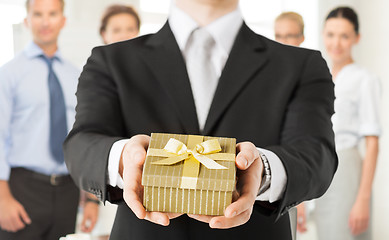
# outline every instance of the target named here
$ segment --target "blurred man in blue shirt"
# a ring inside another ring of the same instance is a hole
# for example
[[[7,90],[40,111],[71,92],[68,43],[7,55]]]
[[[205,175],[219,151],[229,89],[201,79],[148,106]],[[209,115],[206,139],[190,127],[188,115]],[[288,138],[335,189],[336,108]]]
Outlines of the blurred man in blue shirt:
[[[79,70],[64,59],[58,49],[57,40],[66,20],[63,14],[64,0],[28,0],[26,4],[27,10],[26,25],[31,31],[34,40],[27,45],[25,49],[12,60],[0,68],[0,229],[0,239],[57,239],[61,236],[74,232],[79,196],[79,191],[69,176],[67,168],[63,160],[62,145],[64,138],[74,122],[76,98],[75,91],[79,74]]]

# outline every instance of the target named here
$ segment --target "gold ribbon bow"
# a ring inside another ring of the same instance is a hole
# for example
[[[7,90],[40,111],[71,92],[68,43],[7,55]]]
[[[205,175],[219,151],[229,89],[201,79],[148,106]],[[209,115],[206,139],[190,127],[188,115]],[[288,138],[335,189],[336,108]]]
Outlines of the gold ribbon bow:
[[[164,149],[157,149],[149,148],[147,155],[152,156],[167,157],[164,159],[152,162],[152,164],[163,165],[172,165],[184,160],[183,174],[181,184],[181,188],[196,189],[200,163],[209,169],[228,169],[215,161],[216,160],[235,161],[235,154],[227,153],[217,153],[221,151],[221,147],[217,139],[213,139],[203,142],[203,136],[188,135],[188,146],[176,139],[170,138]]]

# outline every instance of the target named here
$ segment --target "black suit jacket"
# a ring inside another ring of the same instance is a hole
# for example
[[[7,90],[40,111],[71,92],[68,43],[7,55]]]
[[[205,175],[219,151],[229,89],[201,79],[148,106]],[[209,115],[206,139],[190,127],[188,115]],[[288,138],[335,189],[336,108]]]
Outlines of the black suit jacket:
[[[303,201],[321,196],[329,186],[337,166],[337,161],[330,118],[333,113],[334,94],[332,81],[326,64],[319,52],[280,44],[256,34],[243,24],[238,34],[219,81],[203,133],[199,129],[194,102],[183,56],[167,23],[158,33],[94,49],[80,77],[77,93],[78,104],[75,124],[64,145],[66,162],[72,176],[80,187],[95,194],[101,199],[119,203],[118,213],[112,235],[113,239],[152,239],[157,236],[161,239],[232,239],[256,234],[267,239],[289,239],[290,230],[287,210]],[[161,227],[143,220],[136,219],[130,209],[122,202],[122,190],[107,186],[107,165],[110,148],[115,141],[138,134],[149,134],[153,132],[178,133],[233,137],[239,141],[251,141],[257,146],[271,150],[281,159],[287,174],[287,185],[282,199],[275,203],[256,202],[250,221],[242,226],[227,230],[211,230],[207,225],[183,216],[172,221],[170,227]]]

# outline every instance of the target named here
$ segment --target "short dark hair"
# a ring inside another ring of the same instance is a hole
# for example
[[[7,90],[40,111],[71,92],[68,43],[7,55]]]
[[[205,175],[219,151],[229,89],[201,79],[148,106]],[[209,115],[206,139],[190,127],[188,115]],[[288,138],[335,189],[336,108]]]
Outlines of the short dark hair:
[[[34,1],[32,0],[26,0],[26,5],[25,5],[27,13],[29,10],[29,9],[31,1]],[[64,10],[65,4],[64,0],[59,0],[62,8],[62,13]]]
[[[137,28],[139,31],[140,27],[140,19],[137,12],[136,11],[133,7],[124,5],[115,4],[108,7],[104,13],[101,20],[100,31],[100,36],[106,29],[107,25],[110,18],[115,15],[124,13],[132,15],[135,19],[137,24]]]
[[[349,21],[354,27],[356,34],[359,34],[359,23],[357,14],[352,8],[348,7],[337,7],[330,12],[326,18],[326,21],[331,18],[343,18]]]

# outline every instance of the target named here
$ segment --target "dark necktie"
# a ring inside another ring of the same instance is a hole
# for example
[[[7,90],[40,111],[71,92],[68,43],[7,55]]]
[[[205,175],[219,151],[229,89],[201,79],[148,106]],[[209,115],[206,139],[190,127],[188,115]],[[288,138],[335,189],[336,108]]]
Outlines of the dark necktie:
[[[48,66],[49,71],[48,78],[48,83],[50,99],[50,149],[53,156],[55,160],[59,163],[63,163],[64,161],[62,146],[67,134],[67,128],[66,109],[64,97],[61,85],[56,75],[53,70],[53,66],[52,65],[55,58],[47,58],[45,55],[40,56],[44,59]]]

